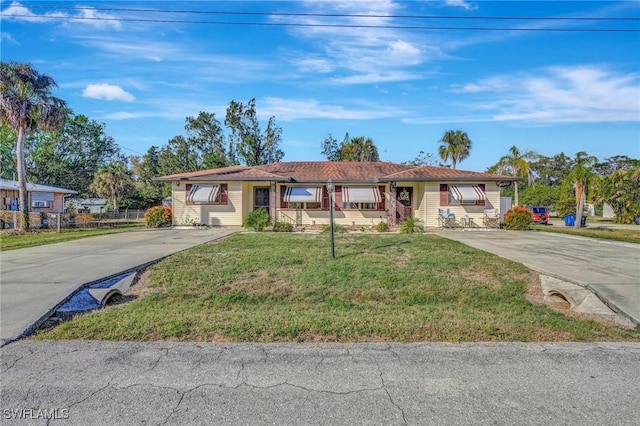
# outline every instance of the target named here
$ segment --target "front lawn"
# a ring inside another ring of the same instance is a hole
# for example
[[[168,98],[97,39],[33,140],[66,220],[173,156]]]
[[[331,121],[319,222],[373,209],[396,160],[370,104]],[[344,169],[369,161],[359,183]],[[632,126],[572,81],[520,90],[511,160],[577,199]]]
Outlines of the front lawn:
[[[148,341],[161,339],[188,341],[289,342],[447,341],[640,341],[640,327],[629,330],[592,321],[569,318],[543,305],[530,303],[525,297],[529,284],[537,277],[524,266],[434,235],[424,234],[381,234],[373,235],[343,234],[336,236],[336,259],[331,259],[328,235],[248,233],[235,235],[215,244],[206,244],[172,256],[150,268],[136,290],[140,297],[130,302],[83,315],[35,337],[41,339],[86,339]]]
[[[95,236],[121,232],[137,229],[142,229],[145,225],[139,224],[128,224],[110,228],[84,229],[65,229],[58,233],[54,230],[43,230],[45,231],[36,230],[23,233],[4,233],[0,234],[0,251],[4,251],[30,247],[61,242],[68,241]]]
[[[587,237],[612,240],[640,244],[640,229],[636,230],[628,229],[621,229],[590,227],[576,229],[572,227],[534,225],[532,229],[540,231],[560,233],[582,236]]]

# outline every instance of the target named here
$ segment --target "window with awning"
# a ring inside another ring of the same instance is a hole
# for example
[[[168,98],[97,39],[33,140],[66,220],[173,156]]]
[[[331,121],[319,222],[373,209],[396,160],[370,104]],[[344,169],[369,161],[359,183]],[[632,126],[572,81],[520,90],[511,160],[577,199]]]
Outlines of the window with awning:
[[[448,185],[448,191],[451,198],[454,203],[467,204],[477,204],[486,200],[486,195],[484,189],[479,186],[481,185]]]
[[[346,203],[380,203],[382,198],[378,187],[367,187],[347,186],[343,186],[342,191],[342,201]]]
[[[323,206],[323,200],[325,193],[322,186],[281,186],[281,208],[285,209],[308,210],[320,210]]]
[[[283,201],[287,203],[322,203],[322,187],[316,186],[311,187],[293,186],[286,187],[284,192]]]
[[[220,202],[220,185],[216,184],[197,184],[191,185],[186,198],[187,203],[192,203],[211,204]]]
[[[364,210],[384,210],[384,200],[381,189],[376,186],[342,186],[342,202],[343,209]]]

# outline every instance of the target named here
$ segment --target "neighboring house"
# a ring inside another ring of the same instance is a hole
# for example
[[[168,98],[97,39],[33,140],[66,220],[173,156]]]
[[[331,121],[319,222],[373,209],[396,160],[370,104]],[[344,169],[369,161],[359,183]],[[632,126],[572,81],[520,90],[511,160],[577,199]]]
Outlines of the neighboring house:
[[[439,226],[438,212],[448,210],[459,218],[470,218],[476,226],[482,226],[485,209],[500,210],[500,188],[518,179],[499,175],[429,166],[417,167],[384,162],[326,162],[281,162],[252,167],[236,166],[165,176],[156,180],[172,184],[173,221],[175,225],[195,223],[217,226],[241,225],[248,214],[255,209],[266,209],[274,220],[300,225],[329,224],[329,194],[326,186],[330,179],[334,187],[334,221],[340,225],[374,226],[383,221],[394,227],[407,217],[419,219],[428,227]]]
[[[106,207],[108,200],[104,198],[73,198],[68,200],[68,204],[69,204],[79,213],[103,213],[106,211]]]
[[[59,213],[64,212],[65,205],[64,198],[77,193],[77,191],[45,185],[31,183],[27,183],[27,190],[29,202],[29,209],[31,212],[48,213]],[[0,179],[0,210],[20,211],[18,181]]]

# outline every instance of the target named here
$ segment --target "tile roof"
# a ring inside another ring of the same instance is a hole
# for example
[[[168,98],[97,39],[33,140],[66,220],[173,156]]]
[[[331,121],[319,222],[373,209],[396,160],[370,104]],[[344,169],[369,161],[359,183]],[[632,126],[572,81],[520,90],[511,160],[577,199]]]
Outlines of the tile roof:
[[[260,166],[256,167],[240,166],[232,166],[228,167],[206,170],[163,176],[156,179],[162,181],[193,180],[193,181],[204,180],[217,180],[240,181],[249,180],[288,181],[289,177],[274,174],[259,169]]]
[[[479,180],[496,181],[502,181],[517,180],[517,178],[507,176],[478,172],[431,166],[422,166],[392,174],[379,178],[383,182],[399,180],[422,181],[475,181]]]
[[[335,182],[355,182],[362,181],[377,182],[380,177],[399,172],[409,170],[414,167],[386,162],[339,162],[323,161],[321,162],[300,162],[272,163],[256,167],[280,175],[291,176],[295,182],[323,182],[331,179]]]
[[[418,167],[386,162],[342,162],[318,161],[316,162],[286,162],[272,163],[253,167],[243,166],[236,166],[164,176],[157,179],[161,181],[198,180],[257,181],[264,180],[271,181],[314,182],[323,182],[330,179],[337,183],[344,182],[384,182],[401,180],[416,181],[510,181],[518,179],[512,177],[476,172],[429,166]]]

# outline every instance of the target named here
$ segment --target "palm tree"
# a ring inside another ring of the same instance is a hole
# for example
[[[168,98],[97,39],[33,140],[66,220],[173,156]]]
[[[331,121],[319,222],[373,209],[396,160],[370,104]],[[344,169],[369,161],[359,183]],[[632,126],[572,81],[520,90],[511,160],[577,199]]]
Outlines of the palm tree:
[[[19,191],[19,202],[21,213],[21,218],[18,226],[25,230],[29,228],[29,212],[28,197],[26,185],[25,140],[27,134],[40,130],[49,131],[59,129],[64,122],[67,111],[64,100],[51,96],[51,90],[58,85],[52,78],[37,71],[29,64],[10,62],[0,62],[0,121],[7,124],[17,135],[16,148],[17,175]]]
[[[338,157],[339,161],[351,161],[370,162],[379,161],[379,154],[374,142],[372,139],[361,136],[357,137],[351,138],[347,144],[343,142],[339,149]]]
[[[497,163],[488,170],[491,172],[510,175],[514,177],[518,177],[527,178],[529,186],[534,184],[534,178],[533,171],[528,160],[532,160],[536,158],[537,154],[531,151],[520,152],[520,150],[514,145],[509,150],[509,154],[501,157]],[[518,182],[514,180],[514,204],[519,206],[518,191]]]
[[[450,130],[445,132],[441,139],[439,140],[440,146],[438,152],[443,161],[447,161],[451,158],[452,169],[456,169],[456,164],[469,157],[472,142],[471,142],[466,132],[459,130]]]
[[[573,185],[575,191],[576,207],[576,219],[574,225],[575,228],[580,228],[581,226],[583,212],[586,199],[586,195],[588,188],[592,184],[599,178],[593,171],[594,166],[596,165],[598,160],[595,156],[590,156],[585,152],[581,152],[576,153],[574,166],[572,170],[567,176],[565,182]]]
[[[127,169],[126,165],[122,162],[118,161],[101,168],[94,174],[94,179],[90,187],[91,190],[100,196],[112,198],[114,213],[118,215],[119,209],[119,198],[123,195],[125,195],[132,185],[132,180],[131,175]]]

